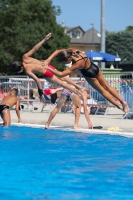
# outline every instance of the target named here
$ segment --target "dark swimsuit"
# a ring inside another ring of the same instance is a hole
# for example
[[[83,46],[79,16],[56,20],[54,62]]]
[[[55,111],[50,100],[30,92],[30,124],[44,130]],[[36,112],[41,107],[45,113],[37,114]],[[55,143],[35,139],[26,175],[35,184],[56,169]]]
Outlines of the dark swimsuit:
[[[99,73],[99,67],[96,65],[91,61],[90,60],[91,64],[90,67],[86,69],[82,68],[84,69],[78,69],[79,72],[83,74],[84,77],[95,78],[96,78]],[[75,63],[79,61],[80,60],[84,59],[85,62],[84,67],[87,61],[88,57],[83,57],[80,55],[82,58],[74,62]]]
[[[0,114],[2,114],[2,111],[6,109],[9,109],[10,107],[6,105],[0,105]]]

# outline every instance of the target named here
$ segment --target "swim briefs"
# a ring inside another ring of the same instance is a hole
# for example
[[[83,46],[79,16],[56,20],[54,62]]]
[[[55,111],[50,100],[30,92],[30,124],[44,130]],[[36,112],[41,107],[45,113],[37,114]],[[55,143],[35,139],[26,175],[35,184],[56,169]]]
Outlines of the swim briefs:
[[[44,78],[48,78],[53,77],[53,73],[51,71],[47,69],[43,76]],[[55,69],[54,66],[50,65],[49,66],[50,68]]]
[[[11,108],[9,106],[5,105],[0,105],[0,114],[2,114],[3,110]]]

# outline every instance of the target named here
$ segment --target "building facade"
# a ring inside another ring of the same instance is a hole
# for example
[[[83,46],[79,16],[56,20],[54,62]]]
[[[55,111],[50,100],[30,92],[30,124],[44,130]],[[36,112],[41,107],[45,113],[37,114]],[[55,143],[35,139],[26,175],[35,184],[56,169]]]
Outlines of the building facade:
[[[71,40],[70,43],[70,47],[78,49],[82,51],[92,51],[90,50],[96,51],[100,51],[100,34],[94,27],[86,31],[85,31],[79,26],[75,27],[71,27],[73,28],[65,27],[65,33],[70,36]]]

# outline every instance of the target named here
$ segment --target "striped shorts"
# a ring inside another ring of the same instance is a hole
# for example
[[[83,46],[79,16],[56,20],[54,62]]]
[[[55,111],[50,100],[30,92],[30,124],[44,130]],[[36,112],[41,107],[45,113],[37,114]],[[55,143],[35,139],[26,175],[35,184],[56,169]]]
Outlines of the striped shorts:
[[[66,97],[70,97],[72,93],[70,90],[64,89],[63,89],[61,94],[65,95]]]

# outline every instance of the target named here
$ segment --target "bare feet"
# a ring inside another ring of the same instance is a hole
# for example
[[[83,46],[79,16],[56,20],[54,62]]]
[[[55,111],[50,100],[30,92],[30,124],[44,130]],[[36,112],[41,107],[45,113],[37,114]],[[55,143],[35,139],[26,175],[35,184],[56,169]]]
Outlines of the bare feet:
[[[74,129],[77,130],[82,128],[77,125],[74,125]]]
[[[49,129],[49,125],[47,123],[45,126],[45,129]]]

